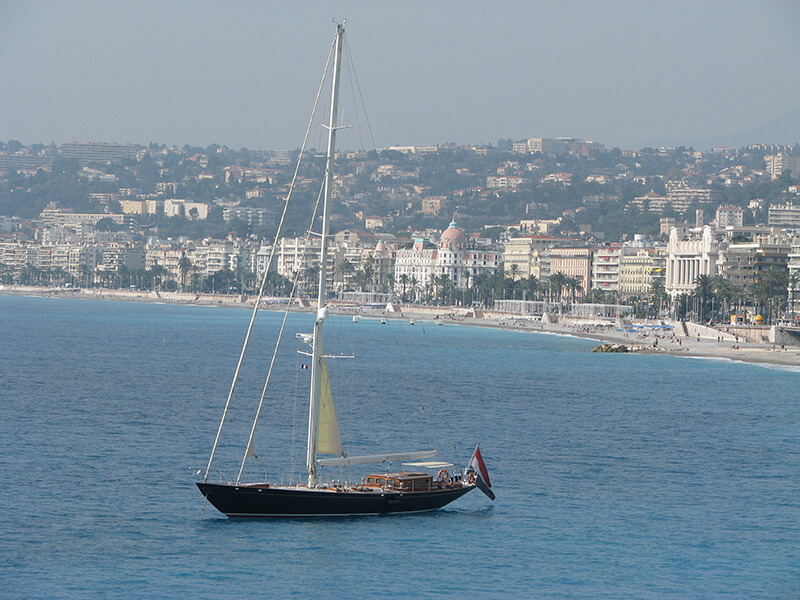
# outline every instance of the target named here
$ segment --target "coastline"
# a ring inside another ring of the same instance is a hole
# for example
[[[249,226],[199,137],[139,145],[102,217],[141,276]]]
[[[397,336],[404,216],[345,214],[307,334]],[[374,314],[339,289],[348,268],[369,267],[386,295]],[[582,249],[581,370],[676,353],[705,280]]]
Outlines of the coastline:
[[[393,312],[377,308],[343,304],[330,307],[334,314],[345,315],[349,314],[373,318],[409,319],[467,326],[487,327],[538,333],[565,335],[596,341],[600,344],[621,344],[638,348],[634,353],[667,355],[703,359],[726,360],[800,370],[800,346],[786,346],[784,350],[778,345],[766,342],[724,341],[707,337],[683,336],[643,329],[632,332],[609,327],[602,329],[573,318],[566,318],[556,323],[550,323],[520,315],[488,311],[477,314],[470,310],[456,307],[434,307],[415,305],[403,305]],[[0,289],[2,295],[89,299],[111,301],[165,303],[247,309],[252,309],[252,299],[244,296],[100,289],[66,289],[2,285]],[[283,305],[282,299],[268,297],[265,310],[274,310]],[[292,309],[299,312],[314,310],[299,303]]]

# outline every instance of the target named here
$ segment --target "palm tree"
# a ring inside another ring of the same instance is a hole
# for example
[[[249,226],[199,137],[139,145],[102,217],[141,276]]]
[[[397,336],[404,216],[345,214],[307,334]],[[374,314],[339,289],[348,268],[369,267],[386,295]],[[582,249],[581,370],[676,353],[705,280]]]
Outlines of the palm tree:
[[[699,300],[699,321],[704,322],[707,307],[713,295],[713,289],[714,287],[712,279],[709,275],[699,275],[693,282],[695,286],[694,294]]]
[[[438,275],[432,275],[429,281],[431,286],[432,296],[437,299],[441,299],[442,276]]]
[[[768,309],[768,322],[772,322],[773,318],[779,314],[786,301],[788,293],[788,283],[789,277],[787,272],[780,269],[773,265],[771,265],[759,273],[757,282],[753,287],[754,296]]]
[[[540,283],[538,279],[533,275],[529,275],[524,281],[524,291],[526,292],[526,296],[528,300],[534,300],[536,296],[540,289]]]
[[[355,270],[355,265],[350,260],[345,257],[336,266],[336,273],[341,278],[343,290],[347,290],[348,285]]]
[[[313,295],[318,286],[317,281],[319,275],[320,267],[318,266],[308,266],[304,269],[302,278],[306,285],[306,288],[309,295]]]
[[[452,296],[453,284],[448,274],[433,275],[430,281],[435,298],[443,304],[448,303],[448,297]]]
[[[434,287],[433,278],[435,277],[431,277],[425,282],[423,291],[424,293],[424,303],[428,303],[433,295],[434,291]]]
[[[417,278],[413,275],[410,280],[411,287],[413,294],[413,302],[416,303],[418,296],[418,286],[419,282]]]
[[[564,281],[564,285],[567,289],[569,291],[572,303],[575,303],[577,293],[582,292],[583,290],[581,282],[578,278],[570,277],[565,277]]]
[[[562,272],[558,271],[555,273],[550,275],[550,293],[556,297],[554,298],[551,297],[551,300],[561,301],[561,297],[562,291],[566,284],[566,275]]]
[[[90,269],[86,263],[82,263],[79,267],[79,278],[81,283],[81,287],[86,288],[90,287]]]
[[[489,277],[487,273],[481,272],[474,276],[471,281],[471,288],[473,292],[475,300],[476,301],[485,305],[484,300],[487,296],[487,282]]]
[[[352,277],[352,281],[360,292],[364,292],[366,287],[370,284],[370,276],[367,272],[362,269],[357,269]]]
[[[372,255],[368,255],[366,259],[361,262],[363,262],[362,269],[365,275],[365,279],[366,283],[369,287],[368,291],[374,291],[374,281],[376,273],[375,263],[375,259]]]
[[[400,275],[399,279],[402,286],[402,300],[406,302],[406,294],[407,286],[409,282],[409,278],[407,274],[404,273]]]
[[[662,306],[666,305],[669,301],[669,298],[665,290],[664,284],[659,281],[655,281],[651,283],[649,299],[650,309],[653,315],[657,316]]]
[[[741,290],[736,286],[731,283],[721,275],[717,275],[712,278],[712,287],[715,299],[719,302],[719,308],[720,320],[727,319],[727,314],[730,306],[738,299],[741,294]]]
[[[191,286],[192,291],[197,292],[198,290],[202,290],[203,282],[203,275],[194,271],[191,277],[191,283],[190,288]]]
[[[68,279],[69,275],[62,267],[57,267],[51,271],[51,278],[54,279],[56,284],[61,285]],[[36,269],[37,271],[42,272],[40,270]]]
[[[178,264],[181,280],[181,291],[185,291],[187,275],[192,271],[193,267],[192,263],[184,253],[181,258]]]
[[[155,263],[150,270],[149,274],[152,278],[152,285],[154,289],[159,288],[163,282],[164,276],[168,274],[168,270],[164,267]]]

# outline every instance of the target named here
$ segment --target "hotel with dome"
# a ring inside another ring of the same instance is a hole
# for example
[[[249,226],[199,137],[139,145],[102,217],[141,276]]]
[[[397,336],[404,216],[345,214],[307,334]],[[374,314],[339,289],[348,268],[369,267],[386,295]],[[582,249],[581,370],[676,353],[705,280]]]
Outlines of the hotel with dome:
[[[472,285],[474,277],[481,273],[492,273],[500,267],[503,259],[503,253],[480,248],[469,242],[466,234],[453,220],[443,233],[437,247],[426,247],[425,240],[417,238],[411,248],[398,250],[396,257],[394,279],[396,291],[400,292],[404,289],[401,282],[405,279],[407,285],[413,283],[417,289],[425,289],[433,277],[446,275],[456,288],[467,289]]]

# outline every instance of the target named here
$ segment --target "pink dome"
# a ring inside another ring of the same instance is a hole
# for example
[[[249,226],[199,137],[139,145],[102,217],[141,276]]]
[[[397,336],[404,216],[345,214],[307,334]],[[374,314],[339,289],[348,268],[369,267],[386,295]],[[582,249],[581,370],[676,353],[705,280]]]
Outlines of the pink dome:
[[[465,233],[457,225],[455,221],[452,221],[446,230],[442,234],[439,246],[439,248],[446,249],[460,249],[464,246],[466,239]]]

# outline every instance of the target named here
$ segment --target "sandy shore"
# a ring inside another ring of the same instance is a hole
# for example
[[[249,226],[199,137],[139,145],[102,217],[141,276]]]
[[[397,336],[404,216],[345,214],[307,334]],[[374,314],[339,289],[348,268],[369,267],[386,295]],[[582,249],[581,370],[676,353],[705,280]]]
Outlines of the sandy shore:
[[[468,310],[450,307],[432,307],[412,305],[397,306],[393,313],[382,309],[348,305],[334,305],[331,310],[336,314],[357,314],[367,317],[416,320],[454,324],[566,335],[595,340],[599,343],[621,344],[636,348],[638,352],[700,358],[722,359],[800,369],[800,346],[781,346],[769,343],[718,341],[720,338],[679,336],[674,333],[644,329],[625,331],[610,327],[601,328],[585,324],[578,319],[562,318],[560,323],[548,323],[518,315],[487,312],[475,317]],[[79,298],[115,301],[156,302],[252,309],[252,298],[238,296],[118,290],[68,290],[22,286],[0,286],[0,294]],[[267,299],[265,303],[267,310],[273,303],[277,309],[281,304],[279,299]],[[312,309],[298,305],[297,311]]]
[[[517,324],[501,324],[496,321],[483,319],[470,324],[536,331],[575,336],[608,344],[623,344],[629,347],[637,348],[636,352],[699,358],[731,360],[759,364],[765,364],[800,369],[800,347],[774,345],[770,343],[762,343],[742,342],[734,343],[705,338],[681,337],[670,334],[655,334],[651,332],[646,334],[627,333],[618,330],[588,331],[572,323],[560,324]]]

